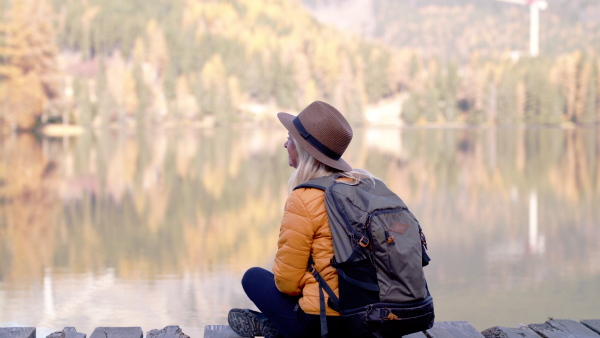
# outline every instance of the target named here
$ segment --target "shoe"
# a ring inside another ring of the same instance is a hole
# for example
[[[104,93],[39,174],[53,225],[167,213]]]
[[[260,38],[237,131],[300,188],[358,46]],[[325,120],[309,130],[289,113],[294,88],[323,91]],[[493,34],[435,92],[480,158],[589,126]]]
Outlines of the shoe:
[[[264,314],[247,309],[233,309],[229,311],[228,318],[228,324],[235,333],[243,337],[263,336],[266,338],[271,338],[280,337],[278,330],[275,327]]]

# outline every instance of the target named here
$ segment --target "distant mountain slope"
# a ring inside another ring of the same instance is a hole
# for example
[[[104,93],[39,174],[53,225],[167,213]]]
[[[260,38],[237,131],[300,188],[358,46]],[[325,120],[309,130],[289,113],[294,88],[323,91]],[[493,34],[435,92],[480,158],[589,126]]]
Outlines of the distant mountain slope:
[[[481,55],[496,55],[515,50],[527,50],[529,41],[529,10],[524,6],[491,0],[374,0],[370,1],[358,0],[300,0],[321,22],[365,36],[378,39],[396,47],[421,49],[424,53],[450,57],[468,58],[474,53]],[[575,50],[597,50],[600,45],[600,0],[547,0],[549,8],[541,13],[540,34],[541,52],[554,55]]]
[[[110,67],[115,56],[124,59],[125,67],[115,67],[129,72],[134,83],[128,93],[115,89],[105,91],[114,97],[103,102],[130,103],[123,116],[138,116],[138,120],[148,113],[159,115],[178,110],[180,115],[195,119],[213,116],[220,123],[253,119],[253,115],[247,112],[260,105],[296,110],[317,98],[329,100],[349,112],[351,116],[358,116],[366,103],[377,101],[396,92],[398,87],[389,71],[392,49],[382,44],[368,41],[319,23],[300,3],[288,0],[231,0],[227,1],[171,0],[107,0],[67,1],[53,0],[58,16],[58,41],[62,50],[76,53],[87,63],[105,59],[104,68]],[[100,85],[112,83],[97,76],[100,63],[94,63],[93,72],[84,73]],[[102,119],[114,120],[119,118],[110,113]],[[74,79],[81,79],[81,74],[74,72]],[[95,120],[98,116],[90,116],[87,120]],[[85,88],[85,82],[75,87]],[[246,114],[237,114],[241,110],[246,110]],[[83,105],[94,106],[94,101]],[[352,118],[360,123],[360,117]]]
[[[471,3],[455,0],[453,6],[442,6],[429,0],[411,1],[389,0],[311,0],[317,20],[296,0],[72,0],[5,0],[11,5],[0,9],[0,125],[29,129],[37,123],[62,121],[87,126],[141,127],[151,125],[189,125],[202,126],[273,122],[277,111],[297,111],[315,100],[325,100],[337,107],[354,123],[430,123],[592,123],[600,120],[600,59],[594,47],[598,45],[596,5],[582,0],[571,2],[560,15],[549,10],[544,17],[557,24],[544,32],[557,36],[556,56],[545,51],[539,58],[510,59],[498,56],[516,48],[525,49],[527,45],[527,11],[517,6],[481,0]],[[385,42],[371,40],[330,27],[334,24],[348,26]],[[37,4],[38,11],[29,11],[33,2]],[[36,100],[20,99],[35,94]],[[584,51],[571,51],[581,45]],[[48,4],[53,2],[55,15]]]

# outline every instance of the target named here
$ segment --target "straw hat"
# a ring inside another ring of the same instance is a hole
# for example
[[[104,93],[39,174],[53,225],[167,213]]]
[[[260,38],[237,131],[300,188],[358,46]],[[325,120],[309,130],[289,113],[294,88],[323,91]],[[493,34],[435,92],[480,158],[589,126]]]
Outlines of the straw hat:
[[[311,155],[319,161],[333,168],[343,171],[351,171],[352,167],[341,158],[352,138],[353,134],[352,130],[348,122],[339,111],[332,106],[324,102],[316,101],[309,105],[296,116],[282,112],[277,115],[280,121],[298,143]]]

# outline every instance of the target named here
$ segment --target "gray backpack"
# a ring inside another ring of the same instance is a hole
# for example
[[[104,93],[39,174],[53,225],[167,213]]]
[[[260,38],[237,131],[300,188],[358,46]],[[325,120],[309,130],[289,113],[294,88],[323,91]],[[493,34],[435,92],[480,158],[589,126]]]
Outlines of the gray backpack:
[[[328,305],[341,314],[347,336],[368,337],[397,337],[431,328],[434,320],[433,301],[428,290],[423,270],[430,260],[426,253],[426,241],[419,223],[400,198],[386,187],[380,180],[375,180],[375,187],[365,182],[355,185],[338,181],[339,175],[331,175],[306,182],[295,188],[316,188],[325,191],[325,202],[332,235],[334,250],[332,265],[337,270],[339,279],[339,299],[333,292],[309,260],[309,270],[320,284],[321,318],[321,336],[327,336],[327,326],[323,290],[329,295]]]

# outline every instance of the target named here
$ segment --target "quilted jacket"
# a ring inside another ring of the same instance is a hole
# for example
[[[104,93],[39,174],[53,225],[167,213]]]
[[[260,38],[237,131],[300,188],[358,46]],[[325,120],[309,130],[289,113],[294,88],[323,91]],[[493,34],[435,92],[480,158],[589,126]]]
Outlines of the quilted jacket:
[[[299,304],[303,311],[309,314],[319,315],[320,308],[318,284],[312,274],[307,271],[307,266],[311,252],[317,270],[338,296],[338,278],[336,270],[330,265],[330,260],[334,254],[332,239],[324,198],[324,192],[318,189],[310,188],[301,188],[294,191],[287,200],[281,225],[277,251],[273,268],[277,288],[283,293],[293,296],[301,295]],[[327,306],[327,316],[335,316],[340,314]],[[326,302],[328,297],[325,292]]]

